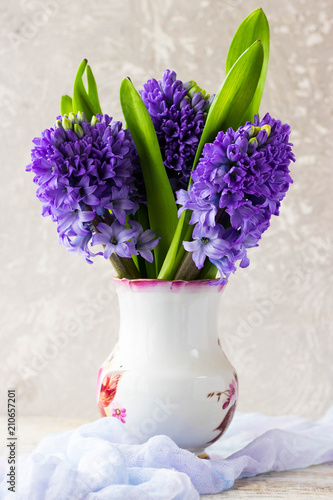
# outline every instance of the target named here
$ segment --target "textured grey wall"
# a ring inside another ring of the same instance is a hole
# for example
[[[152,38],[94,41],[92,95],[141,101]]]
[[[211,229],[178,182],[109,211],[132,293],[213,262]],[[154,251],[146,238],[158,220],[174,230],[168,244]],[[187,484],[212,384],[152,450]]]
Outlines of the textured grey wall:
[[[196,0],[179,2],[175,0],[80,0],[23,0],[12,2],[1,0],[0,90],[1,114],[1,256],[2,270],[0,375],[1,379],[1,412],[5,411],[5,390],[15,385],[19,394],[18,413],[95,417],[95,383],[97,370],[115,342],[118,324],[117,301],[111,283],[111,267],[102,258],[89,267],[80,256],[71,256],[57,242],[55,224],[40,216],[41,206],[36,197],[31,175],[25,173],[32,138],[52,124],[59,113],[59,97],[71,91],[74,75],[80,61],[87,56],[97,78],[103,111],[121,120],[118,91],[122,78],[128,74],[139,88],[149,77],[159,77],[165,68],[175,69],[182,80],[195,79],[205,90],[214,93],[223,77],[226,53],[235,29],[245,16],[259,6],[257,0]],[[331,135],[333,63],[332,52],[332,27],[333,5],[332,0],[280,0],[261,2],[271,24],[271,58],[267,84],[261,110],[290,123],[297,161],[293,169],[294,183],[286,199],[279,218],[275,219],[258,248],[250,252],[251,267],[232,276],[222,299],[220,311],[222,343],[240,376],[240,410],[272,413],[296,413],[317,418],[333,401],[332,257],[333,241],[331,218],[333,172],[331,162],[333,152]]]

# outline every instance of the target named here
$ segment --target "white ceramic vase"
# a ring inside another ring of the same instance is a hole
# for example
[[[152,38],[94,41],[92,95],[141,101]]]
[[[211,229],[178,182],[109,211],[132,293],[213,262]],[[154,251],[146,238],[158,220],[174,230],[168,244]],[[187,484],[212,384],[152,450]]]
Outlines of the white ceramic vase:
[[[180,281],[138,280],[114,279],[119,300],[120,312],[119,340],[112,352],[99,371],[97,386],[98,405],[102,416],[111,416],[121,420],[138,443],[146,442],[152,436],[161,434],[169,436],[179,446],[206,458],[205,448],[217,440],[227,428],[235,411],[238,392],[237,374],[221,349],[218,335],[217,316],[220,298],[224,287],[213,285],[208,280],[188,282]]]

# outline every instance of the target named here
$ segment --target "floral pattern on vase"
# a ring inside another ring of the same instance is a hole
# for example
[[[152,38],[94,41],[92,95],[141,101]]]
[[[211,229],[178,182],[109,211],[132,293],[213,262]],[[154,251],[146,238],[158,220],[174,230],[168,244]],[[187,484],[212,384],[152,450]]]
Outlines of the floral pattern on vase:
[[[222,398],[222,409],[224,410],[229,407],[227,413],[218,427],[213,430],[215,431],[219,431],[219,434],[212,440],[206,444],[212,444],[218,440],[226,430],[231,422],[235,412],[238,396],[238,380],[237,375],[234,371],[234,377],[230,384],[229,383],[229,388],[224,391],[217,391],[207,394],[207,398],[217,397],[218,404]]]
[[[100,388],[98,398],[98,406],[100,413],[102,417],[108,416],[106,412],[106,408],[108,408],[114,399],[116,394],[118,384],[122,374],[116,373],[109,373],[105,375]],[[116,414],[111,416],[116,416],[119,418]],[[120,408],[115,408],[116,410]],[[125,412],[126,417],[126,409]]]
[[[111,412],[111,416],[119,419],[122,423],[126,423],[126,409],[121,407],[118,402],[114,401],[113,401],[110,406],[109,409],[112,413]]]
[[[219,434],[212,440],[207,443],[207,445],[209,445],[215,443],[222,435],[227,429],[233,418],[236,408],[236,403],[234,403],[230,408],[221,423],[218,427],[213,430],[215,431],[219,431]]]

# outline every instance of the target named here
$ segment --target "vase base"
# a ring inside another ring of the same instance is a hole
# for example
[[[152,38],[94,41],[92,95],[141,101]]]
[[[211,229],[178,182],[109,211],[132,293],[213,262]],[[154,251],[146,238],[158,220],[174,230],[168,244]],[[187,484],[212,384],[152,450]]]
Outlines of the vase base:
[[[190,451],[199,458],[202,459],[210,459],[210,456],[209,456],[204,448],[200,448],[202,449],[189,449],[189,451]]]

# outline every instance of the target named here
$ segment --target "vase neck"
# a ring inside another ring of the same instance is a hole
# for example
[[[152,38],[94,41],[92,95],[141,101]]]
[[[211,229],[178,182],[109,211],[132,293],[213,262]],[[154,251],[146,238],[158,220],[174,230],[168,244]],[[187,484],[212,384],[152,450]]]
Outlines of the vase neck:
[[[138,355],[146,357],[150,353],[159,351],[175,353],[175,349],[192,351],[212,348],[216,349],[218,339],[217,316],[221,290],[214,286],[171,287],[158,286],[135,288],[121,286],[117,288],[120,310],[119,347],[128,350],[136,350]]]

